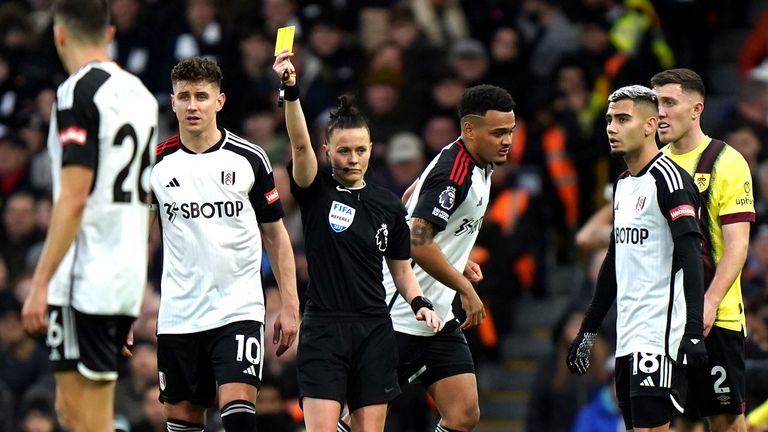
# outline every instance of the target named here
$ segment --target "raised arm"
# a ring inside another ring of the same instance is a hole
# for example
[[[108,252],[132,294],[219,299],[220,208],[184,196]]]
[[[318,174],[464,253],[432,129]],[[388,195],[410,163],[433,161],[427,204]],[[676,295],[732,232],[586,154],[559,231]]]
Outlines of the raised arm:
[[[296,71],[290,60],[294,53],[283,51],[275,58],[273,69],[281,79],[285,98],[285,116],[286,126],[291,143],[291,150],[293,163],[292,174],[296,184],[300,187],[305,188],[312,184],[318,172],[318,163],[311,142],[306,120],[299,99],[299,89],[297,84]]]

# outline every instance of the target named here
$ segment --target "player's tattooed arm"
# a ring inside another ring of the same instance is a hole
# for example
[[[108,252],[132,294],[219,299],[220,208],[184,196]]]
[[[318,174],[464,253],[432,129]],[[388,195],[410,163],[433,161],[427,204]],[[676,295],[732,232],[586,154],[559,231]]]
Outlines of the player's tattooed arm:
[[[423,246],[432,242],[433,239],[436,234],[436,230],[434,224],[426,220],[415,217],[411,219],[411,246]]]

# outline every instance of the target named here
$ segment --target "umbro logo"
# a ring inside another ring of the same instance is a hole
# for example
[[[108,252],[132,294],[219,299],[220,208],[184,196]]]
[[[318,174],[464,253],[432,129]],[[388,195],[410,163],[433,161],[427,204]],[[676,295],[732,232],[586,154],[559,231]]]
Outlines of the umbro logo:
[[[651,377],[649,376],[639,384],[641,385],[639,386],[645,386],[654,387],[655,385]]]
[[[178,187],[181,185],[175,177],[164,187],[169,188]]]
[[[691,339],[691,341],[690,339],[691,343],[695,345],[699,343],[701,341],[698,339]]]
[[[244,370],[243,371],[244,374],[246,374],[254,376],[258,376],[258,375],[254,366],[252,365],[250,366]]]

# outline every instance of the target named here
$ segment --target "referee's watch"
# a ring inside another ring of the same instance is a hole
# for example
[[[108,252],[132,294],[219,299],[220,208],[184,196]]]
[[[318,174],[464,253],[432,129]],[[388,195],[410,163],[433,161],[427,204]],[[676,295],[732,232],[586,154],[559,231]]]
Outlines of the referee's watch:
[[[410,305],[414,314],[417,314],[421,308],[426,308],[430,310],[434,311],[434,306],[431,301],[427,298],[423,296],[418,296],[413,298]]]

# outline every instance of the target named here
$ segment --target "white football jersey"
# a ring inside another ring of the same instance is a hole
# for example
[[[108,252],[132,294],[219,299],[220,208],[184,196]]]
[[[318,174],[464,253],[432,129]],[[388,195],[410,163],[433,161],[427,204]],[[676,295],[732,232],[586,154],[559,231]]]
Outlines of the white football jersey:
[[[151,185],[158,208],[157,213],[162,227],[163,267],[161,283],[161,301],[158,320],[158,334],[195,333],[246,319],[264,322],[265,307],[261,278],[262,242],[258,223],[275,222],[283,217],[283,211],[274,182],[271,165],[263,149],[223,129],[221,141],[203,153],[195,153],[187,149],[176,136],[160,144],[157,151],[158,160],[151,174]]]
[[[489,200],[491,183],[492,165],[480,168],[473,159],[460,139],[445,147],[430,163],[417,181],[416,186],[407,204],[408,218],[417,217],[431,222],[441,231],[432,239],[456,270],[462,274],[479,232]],[[399,332],[420,336],[431,336],[435,333],[423,322],[416,319],[410,306],[397,292],[389,270],[384,266],[384,283],[394,329]],[[413,269],[425,297],[431,300],[439,317],[446,323],[453,318],[452,305],[456,292],[435,279],[414,262]]]
[[[686,322],[686,303],[683,290],[684,274],[680,264],[674,260],[674,238],[691,232],[698,233],[698,192],[692,178],[686,172],[667,157],[660,154],[642,171],[635,177],[626,172],[616,182],[614,198],[614,223],[615,261],[617,292],[617,357],[637,352],[661,354],[676,358]]]
[[[147,270],[148,210],[146,199],[149,188],[149,172],[154,159],[158,117],[158,102],[138,79],[112,62],[94,62],[83,67],[59,86],[51,120],[48,144],[52,165],[53,195],[56,201],[61,193],[61,167],[73,164],[88,167],[94,171],[94,182],[84,210],[80,228],[74,241],[54,274],[49,286],[48,304],[71,307],[85,314],[138,316]]]

